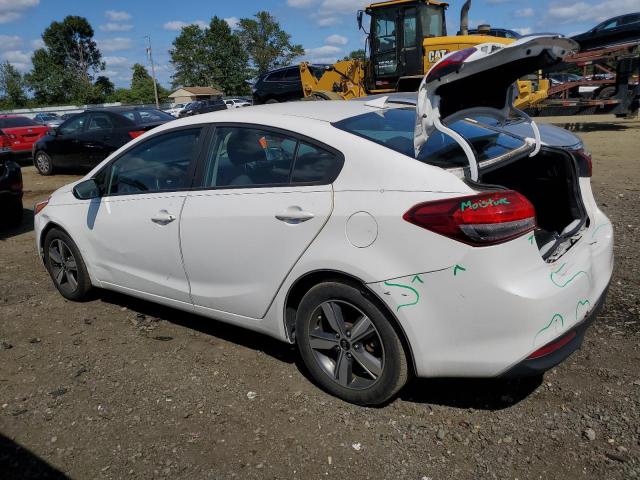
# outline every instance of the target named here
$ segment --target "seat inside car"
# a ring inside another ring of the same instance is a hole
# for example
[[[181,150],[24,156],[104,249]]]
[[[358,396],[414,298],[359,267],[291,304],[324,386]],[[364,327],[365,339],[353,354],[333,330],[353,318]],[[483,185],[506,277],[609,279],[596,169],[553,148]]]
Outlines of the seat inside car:
[[[227,154],[230,164],[225,167],[222,164],[218,174],[216,184],[220,186],[233,185],[251,185],[255,183],[260,183],[258,178],[254,178],[256,173],[247,168],[248,164],[263,162],[267,160],[265,151],[261,145],[257,134],[253,132],[245,130],[235,130],[229,136],[227,140]]]

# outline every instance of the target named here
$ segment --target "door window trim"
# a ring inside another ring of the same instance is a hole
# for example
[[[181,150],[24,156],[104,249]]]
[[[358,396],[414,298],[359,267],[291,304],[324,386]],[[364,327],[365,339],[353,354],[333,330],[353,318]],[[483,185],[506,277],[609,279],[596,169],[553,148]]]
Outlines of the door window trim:
[[[317,186],[330,185],[335,182],[343,168],[345,160],[344,154],[335,148],[317,140],[295,132],[277,127],[251,123],[229,122],[217,122],[209,125],[206,148],[201,148],[198,158],[196,170],[190,190],[193,191],[255,189],[260,188],[291,188],[307,186]],[[234,185],[214,186],[206,187],[202,185],[207,165],[208,149],[210,142],[214,139],[216,128],[235,128],[256,129],[271,133],[287,136],[297,141],[293,159],[291,164],[289,176],[289,181],[285,183],[246,185]],[[290,182],[295,168],[300,141],[324,150],[335,156],[337,160],[337,164],[335,170],[331,176],[326,181],[304,182]]]
[[[188,186],[174,189],[148,192],[128,192],[108,194],[101,192],[100,198],[108,198],[124,196],[141,195],[154,195],[172,193],[191,190],[194,184],[196,168],[200,161],[200,157],[203,153],[203,145],[208,145],[210,129],[208,124],[200,123],[177,127],[161,131],[149,136],[142,141],[137,142],[110,160],[91,178],[96,178],[102,175],[105,180],[110,177],[110,171],[114,162],[121,158],[135,148],[162,135],[173,133],[180,131],[197,129],[201,130],[195,150],[190,160],[186,175],[186,183]],[[99,187],[104,187],[104,184]]]

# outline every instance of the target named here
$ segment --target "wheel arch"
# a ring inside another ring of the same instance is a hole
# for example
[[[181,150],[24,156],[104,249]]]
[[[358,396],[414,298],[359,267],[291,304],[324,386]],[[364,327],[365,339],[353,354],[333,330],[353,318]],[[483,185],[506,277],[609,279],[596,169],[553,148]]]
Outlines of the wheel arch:
[[[50,231],[54,229],[58,229],[62,231],[70,237],[72,237],[67,230],[61,225],[54,221],[49,221],[42,230],[38,239],[39,251],[40,258],[44,263],[44,241],[47,235]]]
[[[295,342],[295,325],[297,309],[304,295],[314,286],[324,282],[335,281],[347,284],[360,290],[362,294],[384,312],[398,335],[405,351],[410,371],[415,374],[415,363],[412,349],[407,335],[398,319],[391,309],[386,305],[378,295],[367,286],[365,282],[356,276],[335,270],[315,270],[304,274],[294,281],[289,288],[285,297],[283,314],[285,333],[290,341]]]

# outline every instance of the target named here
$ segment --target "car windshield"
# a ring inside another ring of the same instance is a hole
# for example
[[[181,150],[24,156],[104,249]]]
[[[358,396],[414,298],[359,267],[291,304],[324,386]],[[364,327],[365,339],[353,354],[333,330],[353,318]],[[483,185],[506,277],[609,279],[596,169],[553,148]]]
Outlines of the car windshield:
[[[36,122],[31,119],[24,117],[11,117],[7,118],[0,118],[0,128],[10,128],[21,127],[36,126],[40,126]]]
[[[166,113],[159,110],[153,109],[135,109],[137,110],[125,111],[119,112],[124,116],[130,120],[134,121],[137,124],[152,122],[167,121],[174,120],[174,117]]]
[[[364,114],[342,120],[332,124],[337,128],[367,139],[415,159],[413,140],[415,123],[415,108],[394,108]],[[471,144],[475,151],[478,162],[499,156],[524,145],[524,140],[508,133],[470,119],[463,119],[447,126],[467,139]],[[434,132],[429,138],[417,159],[422,162],[444,168],[463,167],[468,166],[468,160],[460,146],[450,137],[440,132]]]

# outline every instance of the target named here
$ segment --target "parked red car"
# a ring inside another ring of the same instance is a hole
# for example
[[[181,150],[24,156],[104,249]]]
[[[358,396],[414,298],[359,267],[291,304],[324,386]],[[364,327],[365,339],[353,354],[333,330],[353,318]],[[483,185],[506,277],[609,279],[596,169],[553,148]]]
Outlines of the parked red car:
[[[0,128],[9,138],[11,145],[11,151],[15,154],[24,154],[31,155],[32,147],[36,140],[48,133],[49,127],[37,123],[31,119],[22,116],[12,115],[0,115]]]

